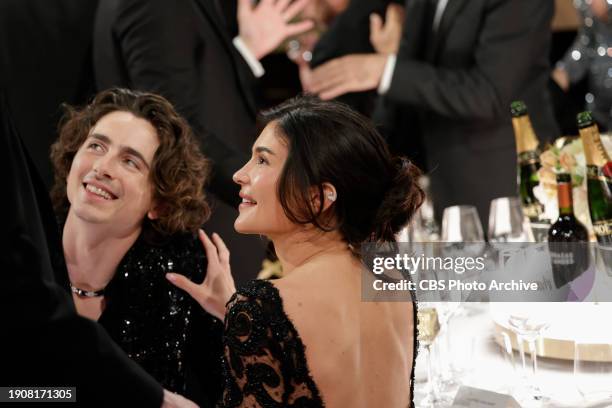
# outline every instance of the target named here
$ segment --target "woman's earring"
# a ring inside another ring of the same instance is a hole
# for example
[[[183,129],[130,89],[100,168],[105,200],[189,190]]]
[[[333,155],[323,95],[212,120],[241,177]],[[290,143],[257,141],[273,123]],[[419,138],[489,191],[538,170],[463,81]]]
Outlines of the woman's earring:
[[[335,192],[331,192],[327,193],[327,199],[332,202],[335,202],[337,197],[336,196]]]

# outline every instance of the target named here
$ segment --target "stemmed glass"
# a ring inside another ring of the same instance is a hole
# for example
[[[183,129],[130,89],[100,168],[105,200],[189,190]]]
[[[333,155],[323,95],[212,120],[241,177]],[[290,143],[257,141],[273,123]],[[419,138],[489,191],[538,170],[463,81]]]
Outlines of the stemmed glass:
[[[530,242],[530,238],[525,223],[519,199],[516,197],[501,197],[491,201],[489,214],[488,237],[490,243],[511,243],[513,242],[520,243]]]
[[[549,324],[543,317],[539,316],[533,306],[525,302],[520,308],[513,311],[508,320],[510,327],[516,335],[524,371],[526,367],[525,355],[523,347],[523,342],[527,342],[528,348],[531,358],[531,381],[523,386],[518,393],[519,401],[527,407],[539,407],[548,400],[537,384],[538,379],[537,374],[538,369],[537,362],[536,342],[541,336],[544,331],[548,328]]]
[[[442,251],[444,256],[455,257],[476,257],[481,255],[485,248],[484,235],[482,225],[477,210],[474,206],[463,205],[459,206],[452,206],[445,209],[443,215],[441,239],[443,243]],[[460,307],[458,303],[448,305],[454,309]]]
[[[491,255],[489,261],[499,265],[500,260],[505,260],[516,255],[525,248],[526,243],[534,241],[531,237],[531,230],[523,214],[520,201],[517,197],[502,197],[491,200],[490,207],[488,225],[488,240],[491,245],[488,249]]]
[[[426,302],[419,303],[418,314],[418,336],[419,342],[426,354],[427,376],[427,389],[426,394],[419,406],[425,408],[435,407],[439,406],[439,400],[437,394],[436,383],[433,376],[432,357],[431,347],[439,332],[440,328],[437,311],[433,304]]]
[[[443,245],[442,251],[444,256],[463,256],[474,257],[479,255],[484,247],[484,236],[482,226],[476,208],[472,206],[453,206],[445,209],[443,215],[441,238]],[[455,379],[457,373],[455,367],[449,362],[450,344],[449,322],[451,318],[459,312],[463,295],[460,290],[446,290],[441,295],[441,301],[437,305],[440,318],[441,331],[440,348],[441,382],[446,391],[453,391],[459,384]],[[438,279],[446,280],[459,278],[454,271],[443,271],[437,271]]]
[[[483,230],[477,210],[474,206],[464,205],[447,207],[444,211],[442,226],[442,241],[452,243],[465,243],[484,242],[484,237]]]

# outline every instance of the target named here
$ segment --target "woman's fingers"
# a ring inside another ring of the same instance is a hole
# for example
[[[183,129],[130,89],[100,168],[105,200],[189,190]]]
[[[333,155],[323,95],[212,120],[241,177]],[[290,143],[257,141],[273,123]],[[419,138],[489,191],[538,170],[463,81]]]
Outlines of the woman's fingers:
[[[213,233],[212,238],[216,247],[218,252],[219,260],[223,263],[227,265],[229,265],[230,253],[227,247],[224,242],[221,238],[217,233]]]
[[[198,300],[199,296],[199,293],[201,289],[200,285],[193,282],[186,277],[182,275],[174,273],[167,273],[166,277],[172,284],[188,293],[193,299]]]
[[[204,231],[200,229],[199,232],[199,238],[203,245],[206,253],[207,258],[209,263],[219,263],[219,256],[217,247],[213,243]]]

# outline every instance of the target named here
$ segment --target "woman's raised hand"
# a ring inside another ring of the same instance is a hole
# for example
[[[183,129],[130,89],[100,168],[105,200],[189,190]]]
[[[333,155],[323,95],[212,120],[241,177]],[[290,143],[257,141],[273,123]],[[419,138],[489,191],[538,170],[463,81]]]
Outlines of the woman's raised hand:
[[[166,278],[174,285],[185,291],[205,309],[210,314],[222,320],[224,319],[225,311],[225,306],[235,291],[235,286],[229,263],[230,253],[220,236],[215,233],[212,236],[212,242],[202,230],[199,230],[199,237],[204,247],[208,260],[208,264],[206,276],[204,280],[201,284],[197,284],[191,281],[183,275],[172,273],[166,274]]]

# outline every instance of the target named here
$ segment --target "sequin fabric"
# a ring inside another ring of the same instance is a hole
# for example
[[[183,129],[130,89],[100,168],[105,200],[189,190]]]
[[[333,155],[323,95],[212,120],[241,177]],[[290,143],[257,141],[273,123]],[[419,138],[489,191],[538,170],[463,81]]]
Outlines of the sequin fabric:
[[[585,105],[587,109],[592,111],[597,122],[609,130],[612,130],[612,1],[608,0],[606,3],[608,8],[608,23],[604,22],[595,17],[590,7],[590,0],[574,0],[574,5],[580,13],[583,23],[572,46],[568,50],[563,59],[556,65],[567,72],[572,83],[577,82],[588,76],[588,92],[585,96]]]
[[[271,408],[290,407],[303,408],[324,406],[317,387],[310,375],[306,362],[304,346],[295,328],[285,313],[278,290],[268,281],[254,280],[238,290],[229,301],[225,320],[224,347],[224,366],[225,388],[220,407],[254,407]]]
[[[124,351],[167,389],[184,395],[198,403],[202,407],[213,407],[222,395],[222,322],[207,313],[186,293],[170,284],[165,278],[165,273],[171,271],[180,273],[197,282],[202,282],[205,273],[206,261],[202,246],[197,237],[190,234],[181,234],[172,237],[161,245],[151,245],[140,237],[122,259],[115,275],[105,290],[105,308],[99,320],[113,339]]]

